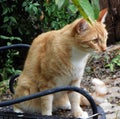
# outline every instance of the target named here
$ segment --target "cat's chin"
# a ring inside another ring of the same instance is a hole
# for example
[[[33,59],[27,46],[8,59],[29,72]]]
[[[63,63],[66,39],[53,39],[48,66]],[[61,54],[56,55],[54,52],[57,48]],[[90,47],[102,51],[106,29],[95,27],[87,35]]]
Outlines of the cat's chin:
[[[106,51],[99,50],[95,50],[92,52],[97,53],[102,53]]]
[[[93,51],[98,54],[106,52],[104,51]]]
[[[91,48],[87,48],[83,47],[81,48],[79,49],[82,49],[84,52],[89,53],[93,53],[95,50]]]
[[[97,52],[93,49],[86,49],[86,52],[91,53]]]

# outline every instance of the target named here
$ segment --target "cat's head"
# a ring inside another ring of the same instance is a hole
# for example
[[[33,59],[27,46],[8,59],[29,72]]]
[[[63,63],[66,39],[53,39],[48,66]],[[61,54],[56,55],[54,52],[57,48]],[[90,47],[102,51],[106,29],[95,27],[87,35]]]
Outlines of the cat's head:
[[[91,24],[86,21],[87,20],[81,19],[79,21],[78,20],[76,25],[75,28],[75,40],[77,47],[79,47],[86,51],[93,51],[104,52],[106,50],[107,46],[106,47],[107,41],[108,33],[105,27],[104,23],[107,12],[107,9],[105,9],[101,11],[99,17],[97,21],[95,21]]]

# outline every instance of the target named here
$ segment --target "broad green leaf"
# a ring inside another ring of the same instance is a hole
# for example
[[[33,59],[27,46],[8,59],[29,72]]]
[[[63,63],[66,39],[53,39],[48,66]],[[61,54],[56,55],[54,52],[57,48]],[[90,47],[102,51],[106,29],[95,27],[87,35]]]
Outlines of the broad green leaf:
[[[96,20],[98,18],[100,9],[99,0],[91,0],[91,3],[94,10],[95,18]]]
[[[94,11],[88,0],[72,0],[72,1],[74,4],[78,9],[83,17],[91,23],[91,20],[95,20],[95,16]]]

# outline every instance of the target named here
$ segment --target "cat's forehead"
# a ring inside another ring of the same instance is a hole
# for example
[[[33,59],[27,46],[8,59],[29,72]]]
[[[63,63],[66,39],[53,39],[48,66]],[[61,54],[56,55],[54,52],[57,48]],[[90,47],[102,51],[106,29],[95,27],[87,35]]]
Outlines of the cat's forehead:
[[[106,37],[107,35],[108,34],[104,24],[103,23],[95,22],[93,25],[92,29],[93,29],[97,36]]]

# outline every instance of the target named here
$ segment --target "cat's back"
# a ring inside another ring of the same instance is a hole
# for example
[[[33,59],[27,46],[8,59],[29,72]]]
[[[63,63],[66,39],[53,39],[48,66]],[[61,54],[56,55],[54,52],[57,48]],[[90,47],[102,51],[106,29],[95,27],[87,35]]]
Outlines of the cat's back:
[[[37,36],[33,41],[31,45],[31,48],[35,46],[37,46],[41,44],[47,44],[47,42],[52,40],[55,36],[56,33],[57,35],[57,31],[48,31],[50,32],[43,33]]]
[[[58,39],[59,36],[60,38],[60,34],[58,30],[54,30],[52,31],[48,31],[50,32],[43,33],[39,35],[34,39],[28,52],[28,53],[25,63],[24,67],[24,71],[29,71],[29,70],[31,71],[32,69],[37,71],[36,67],[37,68],[40,67],[41,64],[47,64],[48,59],[50,62],[51,56],[53,59],[55,54],[56,56],[55,52],[57,51],[54,51],[58,48],[56,46]]]

